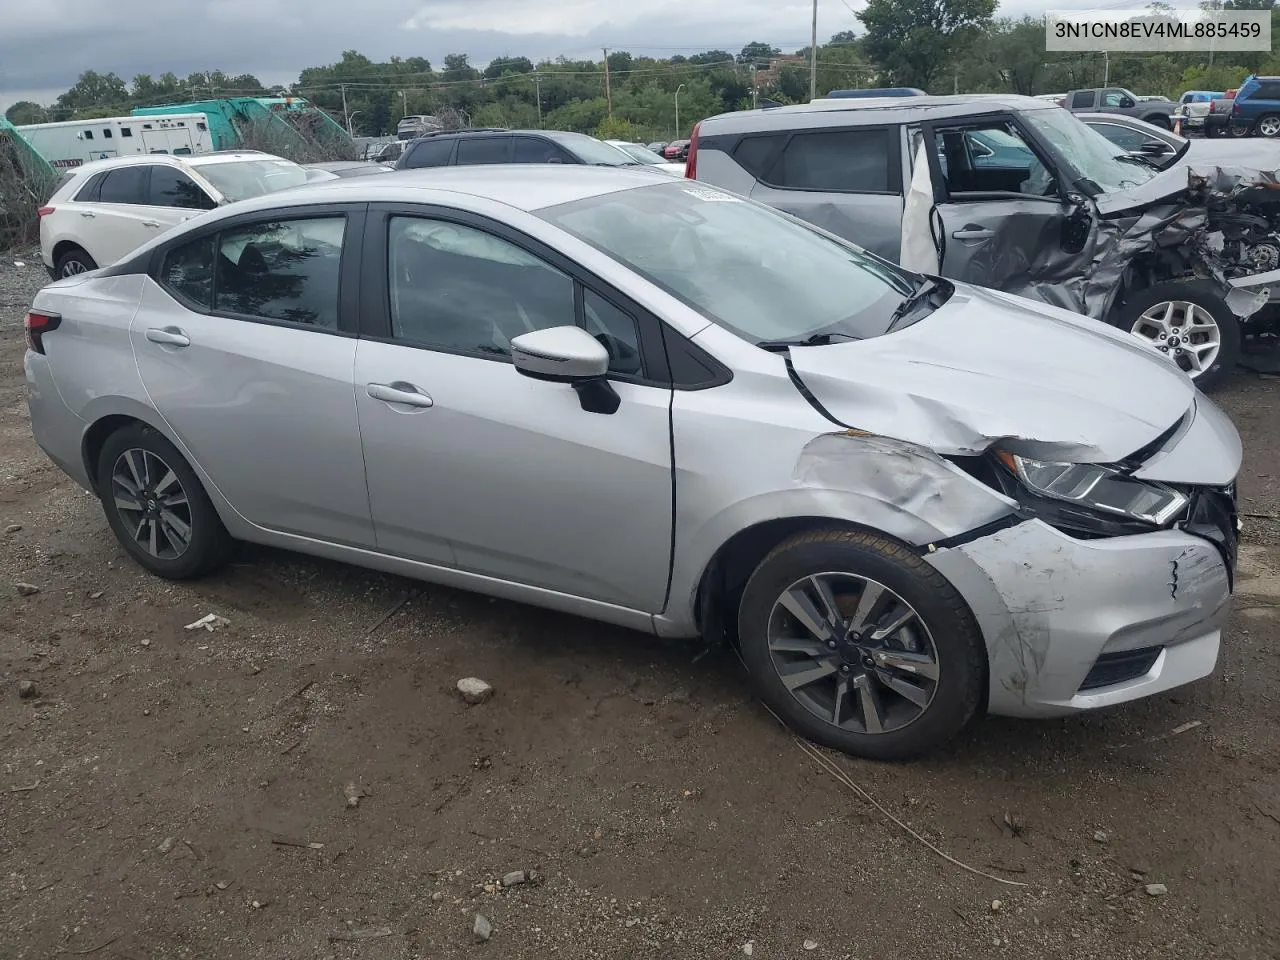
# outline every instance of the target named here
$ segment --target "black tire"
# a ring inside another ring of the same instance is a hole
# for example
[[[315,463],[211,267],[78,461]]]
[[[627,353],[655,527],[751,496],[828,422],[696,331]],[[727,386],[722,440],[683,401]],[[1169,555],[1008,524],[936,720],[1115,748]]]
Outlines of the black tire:
[[[109,524],[124,549],[143,567],[152,573],[167,579],[182,580],[197,578],[213,572],[226,563],[230,556],[233,542],[197,477],[175,446],[151,427],[136,423],[122,428],[109,436],[101,449],[96,470],[98,492]],[[184,549],[172,556],[153,555],[135,536],[134,524],[127,520],[115,496],[113,472],[126,451],[142,451],[150,454],[171,470],[176,477],[186,502],[180,518],[188,524],[189,536]]]
[[[1233,138],[1243,138],[1251,136],[1253,132],[1253,127],[1249,124],[1240,124],[1230,123],[1227,128],[1228,135]]]
[[[781,543],[760,563],[744,589],[738,615],[740,650],[759,697],[794,730],[812,741],[864,758],[885,761],[906,760],[937,749],[961,732],[978,712],[987,690],[987,654],[980,630],[968,606],[952,585],[915,552],[888,538],[867,532],[829,529],[795,535]],[[894,729],[876,733],[849,730],[810,711],[784,683],[770,649],[769,629],[777,600],[798,580],[823,572],[839,572],[875,581],[909,604],[926,627],[935,652],[938,678],[930,700],[915,718]]]
[[[1127,332],[1133,332],[1134,324],[1145,311],[1163,301],[1184,301],[1196,304],[1208,312],[1219,328],[1220,348],[1216,358],[1208,369],[1192,377],[1198,388],[1207,393],[1220,386],[1230,375],[1241,355],[1241,330],[1239,318],[1232,312],[1213,285],[1198,281],[1168,281],[1127,295],[1110,321],[1113,325]]]
[[[89,271],[98,269],[98,265],[90,255],[81,248],[75,247],[61,254],[56,260],[54,269],[56,277],[60,279]]]
[[[1173,124],[1170,116],[1163,114],[1153,114],[1140,118],[1144,121],[1163,128],[1167,130],[1172,130]]]
[[[1206,123],[1204,130],[1204,134],[1206,138],[1218,138],[1222,136],[1222,128],[1216,126],[1210,126]]]

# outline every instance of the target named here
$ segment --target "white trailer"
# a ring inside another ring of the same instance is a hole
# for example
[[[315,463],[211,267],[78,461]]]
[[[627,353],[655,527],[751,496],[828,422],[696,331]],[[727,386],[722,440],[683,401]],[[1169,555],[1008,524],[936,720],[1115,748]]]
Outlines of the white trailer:
[[[54,167],[62,169],[77,167],[89,161],[119,156],[157,154],[187,155],[214,151],[213,140],[204,113],[176,113],[171,115],[131,116],[27,125],[15,127],[21,136]]]

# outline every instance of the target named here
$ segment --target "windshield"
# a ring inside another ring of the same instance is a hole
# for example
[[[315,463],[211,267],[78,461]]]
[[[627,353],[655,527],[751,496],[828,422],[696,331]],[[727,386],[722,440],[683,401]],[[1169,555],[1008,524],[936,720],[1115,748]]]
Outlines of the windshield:
[[[198,172],[206,179],[231,203],[305,184],[308,180],[307,170],[291,161],[276,158],[229,161],[198,165]]]
[[[885,334],[894,320],[894,310],[920,285],[921,278],[761,205],[692,181],[633,188],[542,209],[538,215],[605,253],[689,305],[714,322],[753,343],[802,339],[821,332],[861,339]]]
[[[630,144],[616,144],[617,148],[623,151],[636,161],[643,164],[665,164],[665,160],[652,151],[642,146]]]
[[[634,165],[637,161],[619,148],[587,136],[576,136],[572,137],[553,137],[560,145],[566,148],[586,164],[612,166]]]
[[[1117,191],[1138,186],[1156,176],[1156,170],[1119,152],[1114,144],[1065,109],[1026,110],[1021,116],[1043,140],[1047,142],[1072,169],[1075,177],[1092,184],[1101,192]]]

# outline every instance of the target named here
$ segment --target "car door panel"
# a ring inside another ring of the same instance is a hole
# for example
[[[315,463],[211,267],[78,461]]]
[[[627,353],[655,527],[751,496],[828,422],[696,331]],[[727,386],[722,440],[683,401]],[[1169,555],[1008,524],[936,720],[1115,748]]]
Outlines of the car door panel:
[[[615,415],[587,413],[572,386],[535,380],[519,374],[510,363],[375,341],[360,341],[356,359],[357,405],[364,444],[371,506],[379,549],[412,559],[456,565],[468,571],[652,612],[661,610],[669,561],[671,511],[670,390],[627,383],[614,384],[622,400]],[[413,388],[430,399],[430,406],[410,406],[370,395],[370,383]]]

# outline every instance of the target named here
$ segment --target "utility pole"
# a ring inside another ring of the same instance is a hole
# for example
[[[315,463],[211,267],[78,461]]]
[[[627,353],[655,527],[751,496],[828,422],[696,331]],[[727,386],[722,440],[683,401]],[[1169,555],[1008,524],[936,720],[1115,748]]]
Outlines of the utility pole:
[[[1103,88],[1107,87],[1109,84],[1109,51],[1104,51],[1104,75]]]
[[[685,84],[680,84],[675,93],[675,135],[676,139],[680,139],[681,135],[679,103],[680,92],[685,88]]]
[[[407,109],[407,96],[405,91],[400,91],[400,95],[402,99],[402,118],[408,116]]]
[[[817,24],[818,0],[812,0],[812,18],[810,63],[810,100],[816,99],[817,57]]]
[[[350,127],[350,114],[349,116],[345,88],[346,84],[340,84],[340,88],[342,100],[342,106],[345,123],[349,131]]]
[[[608,108],[608,116],[612,119],[612,104],[610,78],[608,58],[608,52],[606,48],[601,48],[604,55],[604,74],[606,93]]]
[[[534,79],[536,90],[536,96],[538,120],[538,125],[541,130],[542,126],[542,112],[540,86],[541,78],[535,75]]]

